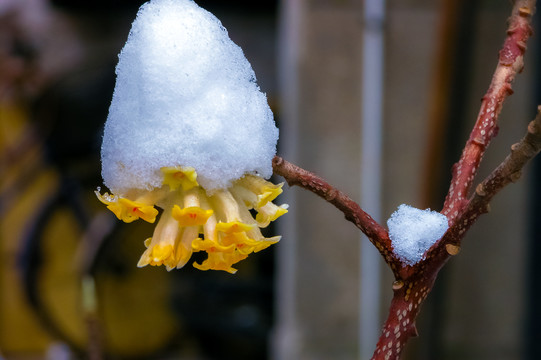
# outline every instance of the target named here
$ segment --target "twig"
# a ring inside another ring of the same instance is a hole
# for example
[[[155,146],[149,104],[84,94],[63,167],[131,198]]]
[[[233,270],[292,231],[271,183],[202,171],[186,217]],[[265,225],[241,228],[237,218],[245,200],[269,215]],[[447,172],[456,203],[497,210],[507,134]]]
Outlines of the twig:
[[[299,186],[312,192],[321,197],[344,213],[346,219],[354,224],[365,234],[376,247],[384,258],[394,271],[399,268],[399,263],[392,252],[392,246],[386,229],[376,222],[372,217],[362,210],[360,206],[346,195],[325,181],[320,177],[289,162],[276,155],[273,160],[273,167],[274,173],[285,178],[289,186]]]
[[[526,47],[525,42],[531,36],[530,18],[534,11],[535,0],[517,0],[514,5],[507,34],[491,84],[486,94],[483,98],[479,115],[459,161],[454,167],[452,182],[442,212],[449,220],[450,228],[442,238],[427,253],[425,259],[412,266],[405,266],[392,251],[392,246],[387,231],[360,208],[358,204],[316,175],[298,167],[277,156],[273,160],[274,173],[284,177],[290,186],[297,185],[313,192],[335,206],[344,213],[345,217],[363,231],[377,248],[393,271],[396,280],[392,286],[394,294],[389,313],[372,359],[377,360],[399,359],[405,345],[410,338],[417,335],[415,322],[421,306],[432,288],[437,275],[448,259],[459,252],[461,240],[471,225],[479,216],[487,211],[489,202],[503,187],[519,178],[522,167],[541,150],[541,106],[535,120],[529,125],[527,135],[518,143],[513,145],[511,153],[491,175],[477,187],[476,192],[468,199],[473,180],[485,151],[498,130],[497,121],[504,100],[512,93],[511,84],[515,77],[523,68],[523,57]]]
[[[535,119],[529,123],[526,135],[517,143],[512,145],[510,154],[505,159],[498,167],[477,186],[475,191],[464,210],[457,219],[455,226],[451,227],[442,239],[442,245],[447,246],[451,245],[459,247],[463,236],[478,218],[481,215],[489,211],[489,203],[495,195],[507,185],[516,182],[522,174],[522,170],[526,163],[538,154],[541,150],[541,106],[539,106],[537,115]]]
[[[507,185],[518,180],[522,169],[527,163],[541,151],[541,107],[540,105],[536,119],[529,124],[527,133],[520,142],[512,146],[511,152],[507,157],[476,189],[463,211],[441,240],[431,250],[411,275],[401,280],[397,280],[393,285],[394,295],[382,335],[379,340],[373,359],[385,359],[388,354],[390,359],[398,359],[401,351],[408,339],[418,334],[415,328],[415,321],[421,306],[431,289],[439,271],[450,257],[458,254],[462,238],[479,216],[487,212],[490,200]]]
[[[451,256],[458,254],[461,240],[475,219],[487,210],[490,199],[507,184],[516,179],[525,163],[539,151],[539,115],[529,127],[529,133],[519,144],[515,145],[511,155],[477,189],[471,199],[467,200],[473,180],[485,151],[491,140],[497,133],[497,120],[504,100],[512,93],[511,84],[515,76],[523,67],[523,57],[526,47],[525,43],[532,33],[530,22],[535,6],[535,0],[517,0],[514,5],[507,34],[489,90],[483,98],[479,115],[458,163],[454,165],[452,181],[442,212],[449,219],[450,227],[444,237],[429,250],[425,259],[418,264],[413,273],[409,272],[407,277],[397,280],[393,286],[394,294],[389,313],[372,359],[398,359],[405,344],[409,339],[417,334],[415,323],[420,307],[431,290],[437,274]]]
[[[481,208],[486,207],[491,199],[495,195],[504,187],[510,183],[516,182],[521,177],[522,169],[526,163],[538,154],[541,149],[541,106],[538,106],[538,112],[536,118],[529,123],[526,135],[517,143],[511,146],[511,152],[501,164],[477,187],[475,192],[468,205],[467,210],[475,208]]]
[[[530,125],[530,132],[511,155],[514,159],[506,161],[494,171],[493,176],[483,183],[471,200],[467,200],[473,180],[485,151],[491,140],[497,133],[497,120],[504,100],[512,93],[511,84],[515,76],[523,67],[523,55],[526,48],[525,42],[531,34],[530,19],[534,11],[535,0],[519,0],[515,3],[509,23],[507,34],[490,87],[483,99],[477,120],[459,161],[454,167],[452,182],[442,212],[449,220],[450,228],[444,236],[427,254],[425,260],[421,261],[414,273],[403,279],[397,279],[393,287],[395,291],[387,320],[372,359],[398,359],[405,344],[411,337],[416,336],[415,322],[421,305],[431,289],[437,275],[448,259],[459,252],[461,240],[472,223],[479,215],[487,211],[488,202],[492,196],[512,180],[517,172],[527,161],[527,156],[533,157],[537,151],[532,150],[539,141],[538,125]],[[475,219],[470,218],[475,213]]]
[[[532,15],[535,9],[535,0],[516,0],[509,22],[506,39],[499,55],[499,60],[489,88],[483,99],[476,123],[467,142],[460,159],[453,167],[453,175],[448,194],[441,212],[447,216],[452,225],[456,218],[466,205],[473,181],[482,158],[492,138],[496,136],[498,131],[498,119],[504,100],[513,93],[511,85],[517,73],[521,72],[523,68],[523,56],[526,49],[526,42],[533,32],[530,25]]]

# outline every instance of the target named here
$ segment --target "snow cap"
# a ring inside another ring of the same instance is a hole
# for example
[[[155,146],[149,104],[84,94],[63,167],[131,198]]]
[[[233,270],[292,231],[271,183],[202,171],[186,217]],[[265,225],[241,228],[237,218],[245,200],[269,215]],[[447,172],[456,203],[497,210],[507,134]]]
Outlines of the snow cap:
[[[266,97],[257,86],[254,72],[239,46],[233,43],[219,20],[190,0],[152,0],[141,6],[132,27],[126,43],[119,56],[119,62],[116,68],[116,84],[104,132],[102,148],[102,174],[105,185],[120,196],[130,189],[152,189],[162,186],[161,167],[183,166],[196,168],[199,184],[208,190],[228,187],[232,181],[248,173],[258,174],[266,178],[272,175],[272,159],[275,153],[278,134]]]
[[[418,209],[402,203],[398,208],[391,216],[387,222],[390,237],[394,252],[402,261],[408,265],[413,265],[422,260],[426,251],[444,235],[448,228],[448,221],[447,217],[435,211],[429,209],[423,210]]]

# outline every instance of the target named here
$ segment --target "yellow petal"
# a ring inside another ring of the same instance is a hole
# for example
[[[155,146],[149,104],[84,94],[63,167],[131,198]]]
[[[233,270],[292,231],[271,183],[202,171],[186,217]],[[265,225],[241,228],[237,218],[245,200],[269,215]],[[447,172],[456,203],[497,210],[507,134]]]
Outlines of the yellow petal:
[[[147,266],[149,264],[150,264],[151,259],[150,258],[150,251],[145,251],[141,256],[137,264],[137,268],[138,266],[139,268]]]
[[[128,223],[132,222],[140,218],[150,223],[154,222],[158,213],[154,206],[116,196],[110,195],[106,193],[102,196],[98,191],[94,191],[99,200],[106,205],[108,209],[112,211],[116,215],[118,219]]]
[[[249,237],[245,235],[246,236],[237,236],[235,239],[236,243],[236,250],[241,253],[247,255],[253,253],[258,252],[276,243],[280,240],[279,236],[267,239],[263,238],[257,240]]]
[[[241,231],[243,232],[225,233],[219,233],[219,241],[222,245],[226,246],[233,245],[237,248],[239,244],[246,244],[251,240],[247,235],[245,231]]]
[[[262,207],[258,209],[258,213],[255,219],[260,227],[264,228],[270,224],[270,222],[274,221],[281,216],[288,212],[288,205],[286,204],[279,206],[276,205],[271,202],[269,202]]]
[[[283,192],[282,187],[284,183],[278,184],[274,184],[258,176],[252,175],[247,175],[240,179],[235,183],[245,187],[256,194],[258,200],[256,206],[258,208],[263,206],[270,201],[274,200],[275,198]]]
[[[205,251],[208,253],[212,253],[216,252],[227,253],[233,252],[235,249],[235,244],[223,245],[215,241],[206,239],[195,239],[192,243],[192,247],[195,252],[201,251]]]
[[[153,238],[147,238],[144,242],[145,247],[148,248],[150,246],[152,239]]]
[[[164,175],[163,184],[169,186],[170,190],[175,190],[181,187],[185,191],[197,186],[199,185],[196,180],[197,176],[195,169],[192,167],[177,166],[175,167],[163,167],[160,169]]]
[[[222,189],[217,191],[211,196],[208,198],[210,205],[213,209],[215,213],[218,220],[225,222],[234,222],[240,220],[239,209],[245,204],[239,204],[235,198],[230,191]]]
[[[209,257],[201,264],[195,263],[194,261],[193,266],[201,270],[219,270],[226,271],[233,274],[238,270],[232,268],[232,265],[246,258],[247,255],[236,253],[227,254],[223,253],[209,253]]]
[[[169,245],[164,245],[158,244],[151,248],[150,260],[150,265],[157,266],[161,265],[165,265],[171,268],[175,267],[176,265],[174,250],[173,246],[168,244]]]
[[[185,244],[181,242],[177,245],[177,247],[175,251],[175,267],[178,269],[182,268],[189,260],[191,257],[193,251],[191,245],[191,243],[189,247]]]
[[[239,185],[235,183],[230,190],[234,197],[242,201],[247,208],[250,209],[257,207],[259,200],[257,194],[256,194],[247,188]]]
[[[282,187],[278,188],[266,186],[262,189],[263,193],[258,195],[258,202],[257,207],[259,208],[263,206],[269,202],[274,200],[274,199],[284,191],[280,188]]]
[[[169,244],[158,244],[154,245],[150,245],[141,257],[138,263],[137,267],[143,267],[147,265],[157,266],[161,265],[165,265],[171,268],[176,265],[173,246]]]
[[[174,205],[172,212],[172,216],[177,220],[180,226],[201,226],[205,224],[210,216],[213,214],[213,210],[204,210],[198,207],[189,207],[181,209],[178,205]]]
[[[216,231],[228,234],[248,231],[255,227],[255,224],[249,224],[243,223],[239,221],[234,221],[230,222],[220,222],[216,224]]]
[[[192,243],[197,240],[201,240],[198,237],[199,232],[197,226],[185,227],[180,238],[177,242],[175,249],[175,267],[178,269],[182,268],[190,259],[193,251]]]

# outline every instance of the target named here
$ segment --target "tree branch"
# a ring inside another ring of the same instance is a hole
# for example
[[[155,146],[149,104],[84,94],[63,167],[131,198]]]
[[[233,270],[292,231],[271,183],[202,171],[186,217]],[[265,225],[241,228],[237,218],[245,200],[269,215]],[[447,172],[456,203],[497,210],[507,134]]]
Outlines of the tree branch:
[[[490,199],[506,185],[518,179],[521,170],[528,160],[535,156],[541,147],[541,114],[529,125],[527,135],[517,144],[512,147],[512,152],[490,176],[478,186],[471,198],[467,200],[473,180],[483,156],[492,138],[498,134],[497,120],[504,100],[512,93],[511,84],[515,77],[523,69],[523,57],[526,47],[525,43],[532,33],[530,23],[536,0],[517,0],[514,5],[507,34],[491,84],[486,94],[483,98],[479,115],[458,163],[453,168],[453,175],[450,187],[442,212],[449,220],[450,227],[442,239],[427,252],[425,259],[407,272],[407,277],[397,279],[393,285],[394,294],[389,313],[372,359],[399,359],[404,345],[411,337],[416,336],[415,322],[421,306],[431,289],[439,271],[450,257],[459,253],[461,240],[476,219],[482,214],[487,212]]]
[[[335,206],[369,238],[379,251],[393,271],[396,280],[392,286],[394,294],[389,313],[372,359],[377,360],[399,359],[405,345],[410,338],[417,335],[415,323],[422,304],[431,290],[437,275],[448,259],[459,252],[461,241],[467,231],[479,216],[488,211],[488,205],[493,196],[509,183],[517,180],[524,165],[541,150],[541,106],[535,120],[530,123],[526,136],[518,143],[513,145],[511,153],[476,189],[475,193],[468,198],[475,175],[484,154],[492,138],[496,136],[498,131],[497,121],[504,101],[512,92],[511,85],[517,73],[521,72],[523,67],[523,56],[526,49],[525,43],[532,33],[530,23],[536,0],[517,0],[513,8],[505,41],[499,56],[499,60],[489,88],[482,100],[480,111],[473,129],[458,162],[454,165],[452,181],[442,211],[448,217],[450,227],[444,236],[427,253],[425,258],[413,266],[406,266],[392,251],[392,246],[387,230],[376,222],[351,199],[316,175],[288,162],[277,156],[273,159],[273,167],[275,174],[283,176],[290,186],[297,185],[316,194]]]
[[[353,200],[318,176],[291,163],[276,155],[273,160],[273,169],[275,174],[284,177],[289,186],[299,186],[316,194],[342,211],[346,219],[351,222],[362,231],[377,248],[385,260],[394,271],[400,268],[398,259],[395,258],[387,230],[379,224],[369,215]]]
[[[541,151],[541,106],[539,106],[537,115],[535,119],[529,123],[526,135],[517,143],[512,145],[510,154],[505,159],[498,167],[477,186],[475,191],[464,210],[457,219],[455,225],[450,228],[441,241],[443,246],[460,246],[463,236],[478,218],[481,215],[489,211],[489,203],[495,195],[503,189],[506,185],[516,182],[521,176],[523,167],[534,157]]]
[[[460,159],[453,167],[453,175],[448,194],[441,213],[447,216],[451,224],[466,205],[473,181],[483,156],[493,137],[497,136],[498,128],[498,119],[504,100],[513,93],[511,85],[517,73],[521,72],[523,68],[523,56],[526,49],[526,42],[533,33],[530,24],[532,15],[535,9],[535,0],[516,0],[509,22],[506,39],[499,55],[499,61],[493,76],[492,81],[487,92],[483,98],[477,120],[464,149]]]
[[[538,154],[541,149],[541,106],[538,106],[538,112],[536,118],[529,123],[526,135],[517,143],[511,146],[511,152],[506,158],[482,183],[478,185],[474,194],[469,202],[467,209],[478,207],[485,207],[492,198],[495,195],[504,187],[510,183],[515,182],[521,177],[522,169],[526,163]]]

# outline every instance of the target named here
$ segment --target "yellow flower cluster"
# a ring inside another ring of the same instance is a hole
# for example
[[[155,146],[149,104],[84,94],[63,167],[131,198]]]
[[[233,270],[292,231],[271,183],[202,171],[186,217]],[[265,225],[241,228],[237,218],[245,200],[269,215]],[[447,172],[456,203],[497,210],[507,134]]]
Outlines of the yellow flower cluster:
[[[201,264],[193,263],[194,267],[203,270],[222,270],[232,273],[236,272],[232,265],[246,258],[249,254],[260,251],[279,241],[281,236],[265,238],[260,230],[287,212],[287,205],[276,206],[272,201],[282,192],[282,184],[276,185],[254,175],[247,175],[235,181],[230,188],[215,191],[210,195],[198,184],[196,171],[190,167],[168,167],[160,169],[165,177],[161,188],[150,191],[135,190],[124,197],[96,192],[98,199],[108,207],[119,219],[128,223],[140,218],[151,223],[155,222],[158,212],[154,205],[164,209],[152,236],[145,241],[146,250],[140,258],[138,266],[155,265],[165,265],[167,270],[183,267],[189,260],[193,252],[204,251],[209,255]],[[255,219],[249,210],[257,211]]]

